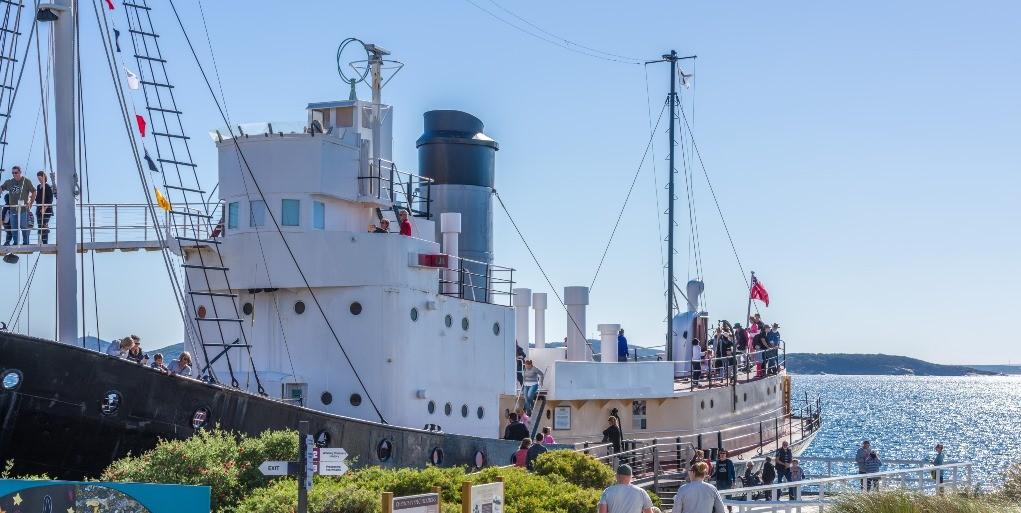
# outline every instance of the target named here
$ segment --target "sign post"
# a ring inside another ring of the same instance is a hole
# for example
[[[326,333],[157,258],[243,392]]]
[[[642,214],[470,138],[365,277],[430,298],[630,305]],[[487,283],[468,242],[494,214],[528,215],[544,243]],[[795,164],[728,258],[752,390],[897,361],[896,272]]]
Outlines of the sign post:
[[[349,469],[345,461],[348,455],[347,451],[342,448],[320,448],[316,446],[316,438],[309,433],[309,421],[299,421],[299,458],[297,462],[279,461],[265,461],[259,467],[260,472],[267,476],[296,476],[298,485],[298,502],[295,513],[307,513],[308,502],[307,497],[308,490],[312,488],[313,476],[317,473],[321,475],[338,476],[345,474]]]
[[[297,481],[298,485],[298,496],[296,513],[307,513],[308,500],[307,495],[308,489],[310,488],[314,470],[312,468],[312,458],[313,442],[310,441],[311,437],[309,433],[309,421],[299,421],[299,462],[298,460],[299,473]]]
[[[502,478],[497,478],[497,482],[472,486],[471,482],[465,481],[462,485],[462,513],[502,513],[504,510],[504,484]]]

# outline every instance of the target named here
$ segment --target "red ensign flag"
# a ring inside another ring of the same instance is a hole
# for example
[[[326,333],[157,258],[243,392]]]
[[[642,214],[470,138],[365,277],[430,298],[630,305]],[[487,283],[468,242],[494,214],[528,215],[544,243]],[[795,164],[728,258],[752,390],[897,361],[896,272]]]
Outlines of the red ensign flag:
[[[752,279],[752,285],[750,291],[750,299],[757,299],[764,302],[767,307],[769,306],[769,297],[768,293],[762,284],[758,279],[753,276]]]
[[[136,121],[141,137],[145,137],[146,129],[146,122],[145,118],[141,115],[136,114]]]

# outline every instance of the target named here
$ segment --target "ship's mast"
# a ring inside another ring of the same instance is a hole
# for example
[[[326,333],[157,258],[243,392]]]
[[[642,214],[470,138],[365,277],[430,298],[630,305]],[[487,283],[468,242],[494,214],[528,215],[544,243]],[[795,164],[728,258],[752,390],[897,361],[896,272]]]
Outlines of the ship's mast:
[[[77,271],[75,259],[76,228],[74,185],[76,181],[75,157],[76,145],[76,116],[75,99],[76,95],[75,60],[75,0],[56,0],[51,4],[41,4],[37,16],[39,21],[53,21],[54,47],[53,76],[55,109],[56,183],[57,200],[54,210],[58,225],[56,235],[57,341],[75,345],[78,334],[77,319]]]

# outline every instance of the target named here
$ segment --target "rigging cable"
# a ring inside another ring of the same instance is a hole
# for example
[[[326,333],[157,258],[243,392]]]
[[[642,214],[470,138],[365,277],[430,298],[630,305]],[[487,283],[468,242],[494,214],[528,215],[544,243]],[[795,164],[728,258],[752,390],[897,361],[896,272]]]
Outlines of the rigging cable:
[[[8,107],[5,113],[3,129],[0,132],[0,141],[6,142],[6,136],[8,132],[9,125],[14,102],[20,89],[21,82],[24,75],[25,68],[28,60],[29,51],[32,47],[31,43],[34,35],[36,34],[39,21],[33,15],[33,22],[28,37],[28,42],[22,55],[22,63],[19,71],[18,76],[8,100]],[[2,170],[5,159],[7,144],[0,144],[0,170]],[[38,12],[39,0],[35,0],[33,12]]]
[[[638,58],[619,56],[611,53],[598,50],[590,51],[584,46],[558,36],[549,37],[529,30],[502,17],[473,0],[464,0],[467,2],[497,20],[517,30],[542,41],[572,52],[603,60],[625,64],[638,65],[642,64],[643,60]],[[543,33],[552,34],[547,31],[540,29]],[[524,20],[515,14],[511,13],[515,17]],[[503,8],[496,4],[497,6],[506,11],[510,12]],[[529,25],[536,26],[533,24],[526,21]]]
[[[664,259],[664,249],[663,245],[664,239],[662,231],[661,216],[663,212],[660,205],[658,181],[658,170],[656,166],[657,160],[654,141],[652,149],[652,155],[653,171],[652,176],[654,184],[653,188],[655,203],[655,217],[657,221],[657,226],[659,250],[659,254],[661,262],[662,277],[664,288],[666,285],[666,263]],[[648,65],[643,66],[645,81],[645,86],[647,105],[647,117],[650,134],[656,133],[652,124],[651,109],[651,96],[649,87],[648,72]]]
[[[284,234],[273,209],[267,209],[267,213],[299,275],[328,328],[351,369],[352,373],[365,393],[366,397],[383,424],[388,423],[376,404],[372,396],[343,345],[324,308],[300,265],[290,244]],[[198,56],[194,46],[176,7],[174,0],[168,0],[173,11],[197,66],[224,122],[228,124],[227,128],[231,135],[231,139],[239,154],[244,168],[252,178],[258,194],[265,201],[266,197],[257,181],[244,153],[241,149],[233,130],[230,126],[223,107],[217,99],[208,76]]]
[[[650,150],[655,137],[655,131],[659,125],[666,109],[666,104],[664,104],[646,146],[639,164],[619,212],[617,218],[605,247],[594,275],[589,287],[590,293],[597,279],[610,247],[632,193]]]

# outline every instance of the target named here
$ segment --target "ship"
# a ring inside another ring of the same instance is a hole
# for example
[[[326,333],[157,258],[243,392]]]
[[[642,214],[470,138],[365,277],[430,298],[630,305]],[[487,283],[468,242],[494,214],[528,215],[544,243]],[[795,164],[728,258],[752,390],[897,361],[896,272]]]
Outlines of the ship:
[[[26,254],[54,254],[57,272],[57,335],[53,341],[2,330],[0,336],[0,461],[12,461],[14,474],[43,473],[66,480],[97,476],[115,459],[149,450],[163,439],[182,439],[213,427],[249,434],[307,424],[317,446],[345,448],[358,464],[397,467],[506,465],[519,442],[502,438],[510,413],[523,406],[519,352],[545,372],[528,424],[531,434],[549,426],[561,449],[608,451],[602,432],[609,417],[616,418],[629,448],[670,440],[693,449],[753,454],[785,441],[803,451],[820,427],[821,404],[793,397],[782,356],[772,370],[754,366],[752,353],[694,380],[689,350],[693,340],[710,341],[709,314],[700,308],[701,281],[687,283],[687,311],[675,311],[673,268],[668,285],[667,343],[656,357],[618,359],[614,351],[620,324],[598,324],[601,351],[587,339],[588,287],[568,287],[553,293],[564,308],[568,336],[562,347],[546,343],[547,294],[516,286],[513,268],[495,262],[493,224],[498,144],[475,115],[455,110],[425,111],[416,172],[393,162],[394,107],[381,101],[386,71],[401,67],[383,47],[349,37],[339,48],[366,52],[352,64],[348,99],[308,102],[301,123],[234,123],[221,111],[225,126],[209,132],[218,154],[216,200],[200,180],[172,89],[169,55],[162,53],[155,21],[169,15],[163,2],[133,0],[96,13],[112,78],[145,195],[143,204],[115,206],[113,229],[95,224],[101,208],[76,196],[75,6],[62,0],[28,13],[36,23],[52,24],[56,149],[54,243],[13,246],[4,261]],[[172,376],[79,342],[76,254],[141,250],[160,254],[165,263],[193,363],[192,376]],[[12,0],[0,31],[14,36],[24,3]],[[17,66],[17,38],[4,51],[3,66]],[[365,81],[371,90],[371,100],[359,100],[354,86]],[[679,58],[667,54],[673,88]],[[137,115],[128,108],[128,95],[145,107]],[[118,227],[132,212],[139,220]]]

